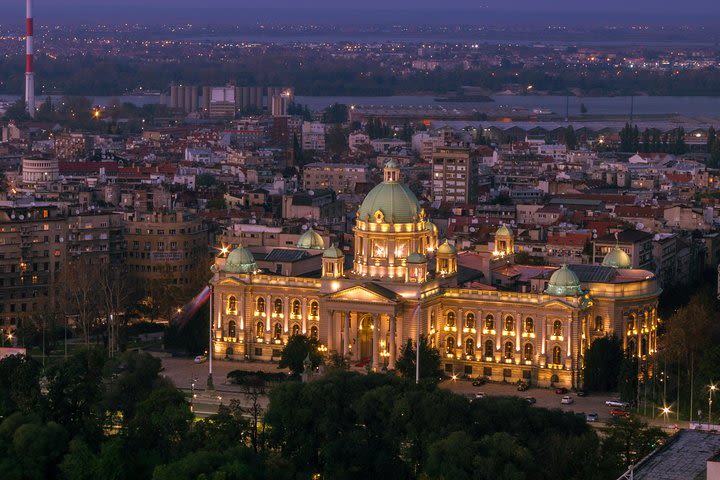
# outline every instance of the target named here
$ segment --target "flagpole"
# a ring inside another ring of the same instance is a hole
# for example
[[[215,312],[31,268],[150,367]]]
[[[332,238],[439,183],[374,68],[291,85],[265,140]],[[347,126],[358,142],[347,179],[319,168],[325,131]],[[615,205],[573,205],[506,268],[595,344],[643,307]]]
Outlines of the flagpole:
[[[417,327],[416,350],[416,384],[419,384],[420,374],[420,340],[421,336],[420,331],[421,327],[420,316],[420,294],[418,294],[418,303],[416,307],[417,321]]]

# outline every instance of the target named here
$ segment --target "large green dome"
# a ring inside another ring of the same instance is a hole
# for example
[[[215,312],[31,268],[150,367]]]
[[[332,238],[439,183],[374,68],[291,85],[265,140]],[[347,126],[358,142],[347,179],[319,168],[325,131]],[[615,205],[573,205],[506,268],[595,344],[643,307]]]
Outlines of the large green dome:
[[[223,269],[224,272],[231,273],[251,273],[258,269],[257,268],[253,254],[248,250],[241,246],[239,246],[231,252],[226,259]]]
[[[612,267],[620,269],[628,269],[632,267],[632,263],[631,259],[628,254],[621,249],[616,247],[616,248],[607,254],[604,258],[602,262],[602,266]]]
[[[581,295],[584,293],[581,288],[579,279],[576,274],[569,269],[567,265],[562,265],[561,268],[555,271],[550,278],[548,286],[545,291],[546,294],[558,296],[570,296]]]
[[[397,182],[392,182],[385,181],[372,189],[365,198],[358,211],[359,218],[364,221],[368,219],[374,219],[377,211],[382,212],[383,218],[382,223],[411,223],[417,221],[419,217],[421,209],[418,201],[414,193],[404,184]]]
[[[297,248],[312,249],[325,249],[324,242],[322,236],[311,228],[310,227],[307,231],[300,236],[296,244]]]

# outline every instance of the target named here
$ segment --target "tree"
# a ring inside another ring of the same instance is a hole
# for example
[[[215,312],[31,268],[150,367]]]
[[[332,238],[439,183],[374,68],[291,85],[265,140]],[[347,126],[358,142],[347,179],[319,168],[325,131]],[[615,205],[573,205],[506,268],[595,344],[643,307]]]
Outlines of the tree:
[[[440,368],[440,354],[437,349],[430,347],[428,337],[424,335],[420,337],[420,378],[423,379],[437,381],[442,378],[442,372]],[[400,355],[396,363],[396,369],[404,378],[415,378],[416,374],[416,351],[411,339],[408,339],[407,343],[401,347]]]
[[[0,392],[4,392],[0,396],[0,419],[5,417],[17,411],[26,414],[39,411],[41,397],[39,385],[40,371],[40,365],[34,359],[20,355],[12,355],[0,359]]]
[[[323,358],[321,353],[318,349],[319,345],[318,341],[305,335],[298,334],[290,337],[287,343],[282,350],[278,368],[288,368],[292,375],[298,376],[303,372],[305,359],[309,357],[312,368],[315,368],[321,363]]]
[[[97,322],[101,307],[101,298],[97,294],[97,288],[100,281],[98,267],[79,258],[69,262],[61,273],[61,281],[60,302],[65,315],[75,320],[76,325],[81,329],[86,348],[90,347],[90,337]]]
[[[323,123],[332,124],[339,124],[346,123],[348,120],[349,114],[348,116],[349,111],[348,106],[344,104],[334,103],[326,108],[323,113]]]
[[[623,357],[622,347],[620,341],[616,336],[600,338],[594,341],[585,353],[584,362],[584,386],[590,390],[611,391],[617,388]]]
[[[326,136],[326,147],[329,153],[336,155],[340,155],[348,151],[348,138],[346,133],[340,124],[337,124],[330,127]]]
[[[568,150],[573,151],[571,150],[576,150],[578,146],[578,141],[574,129],[572,125],[571,125],[564,129],[563,136],[563,140]]]
[[[606,431],[606,436],[603,443],[603,454],[611,458],[619,472],[624,472],[629,465],[634,465],[658,447],[668,436],[659,427],[649,427],[647,423],[631,416],[614,420]]]

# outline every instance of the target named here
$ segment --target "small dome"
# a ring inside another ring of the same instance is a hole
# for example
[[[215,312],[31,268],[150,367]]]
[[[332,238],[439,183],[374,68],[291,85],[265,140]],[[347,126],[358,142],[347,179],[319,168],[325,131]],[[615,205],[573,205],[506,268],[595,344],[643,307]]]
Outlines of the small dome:
[[[457,253],[456,248],[453,246],[449,244],[447,240],[445,240],[445,242],[438,247],[437,252],[439,254],[451,254],[453,255]]]
[[[607,254],[604,258],[602,262],[602,266],[612,267],[620,269],[628,269],[632,267],[632,262],[628,254],[621,249],[617,247]]]
[[[311,228],[310,228],[298,238],[296,245],[298,248],[309,249],[325,249],[324,241],[321,235],[315,231]]]
[[[407,264],[422,264],[427,262],[427,258],[422,254],[416,252],[412,252],[406,259]]]
[[[393,159],[391,159],[385,164],[385,168],[394,169],[395,169],[399,168],[399,164]]]
[[[334,259],[338,259],[343,257],[344,255],[342,251],[335,245],[331,245],[330,247],[323,252],[323,258]]]
[[[253,273],[257,268],[253,254],[248,250],[241,246],[239,246],[231,252],[226,259],[223,269],[224,272],[231,273]]]
[[[575,273],[565,264],[561,266],[561,268],[555,271],[550,278],[548,286],[544,293],[559,296],[567,296],[580,295],[584,293],[581,288],[579,279]]]
[[[503,236],[512,237],[513,235],[512,231],[505,225],[503,224],[496,232],[495,236]]]

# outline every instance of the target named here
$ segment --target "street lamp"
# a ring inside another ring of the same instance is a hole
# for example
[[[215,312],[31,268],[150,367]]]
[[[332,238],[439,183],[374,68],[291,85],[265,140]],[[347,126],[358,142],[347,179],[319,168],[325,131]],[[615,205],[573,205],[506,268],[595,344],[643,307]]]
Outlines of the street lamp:
[[[712,423],[712,396],[715,391],[716,391],[717,387],[716,385],[711,383],[709,387],[709,391],[708,406],[709,406],[708,413],[708,430],[710,430]]]
[[[668,421],[668,416],[671,412],[670,408],[668,406],[664,406],[660,409],[664,417],[666,422]]]

